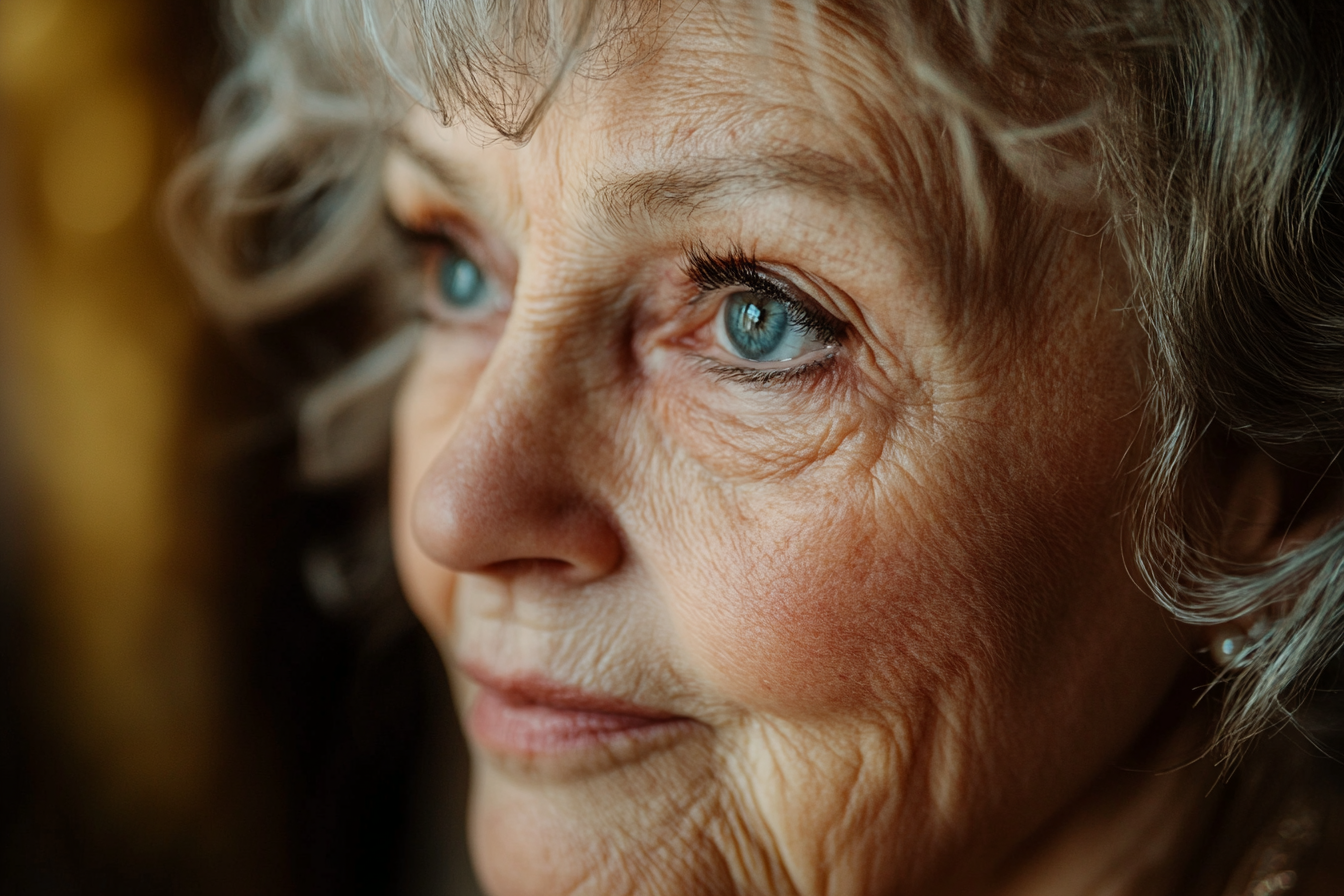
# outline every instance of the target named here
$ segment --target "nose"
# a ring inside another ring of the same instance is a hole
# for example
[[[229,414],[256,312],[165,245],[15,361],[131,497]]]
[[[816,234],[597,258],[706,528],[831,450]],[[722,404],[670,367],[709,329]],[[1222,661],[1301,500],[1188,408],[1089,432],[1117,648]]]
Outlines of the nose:
[[[592,450],[598,425],[588,410],[594,406],[582,393],[577,382],[567,390],[563,361],[533,345],[519,347],[506,331],[452,434],[418,485],[412,502],[412,530],[419,547],[434,561],[454,571],[512,578],[526,574],[547,574],[575,584],[599,579],[619,567],[624,549],[609,510],[603,503]]]

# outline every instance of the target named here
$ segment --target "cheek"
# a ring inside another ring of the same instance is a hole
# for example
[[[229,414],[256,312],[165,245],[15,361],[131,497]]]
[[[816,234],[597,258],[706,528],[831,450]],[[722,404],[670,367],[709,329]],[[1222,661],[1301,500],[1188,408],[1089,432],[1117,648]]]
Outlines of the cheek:
[[[1032,667],[1065,662],[1064,652],[1035,649],[1053,639],[1124,637],[1108,620],[1147,608],[1125,575],[1112,505],[1117,455],[1101,445],[1126,445],[1126,439],[1105,428],[1075,432],[1076,444],[1059,445],[1051,458],[1032,451],[1029,434],[998,428],[984,438],[954,433],[906,454],[926,459],[916,469],[882,456],[874,465],[854,466],[838,454],[802,474],[786,489],[745,487],[702,505],[717,509],[692,522],[678,555],[660,558],[669,594],[686,648],[718,691],[742,705],[784,716],[863,712],[866,706],[910,710],[948,694],[968,695],[1012,687],[1041,673]],[[662,543],[678,544],[669,532]]]
[[[872,507],[870,496],[828,495],[845,509],[826,511],[819,500],[815,519],[797,519],[797,509],[760,505],[752,510],[753,524],[726,533],[708,529],[698,553],[728,558],[719,569],[675,589],[672,599],[687,644],[714,688],[737,704],[783,716],[861,712],[865,706],[911,706],[911,691],[957,674],[957,668],[977,663],[978,644],[960,631],[970,614],[982,618],[977,595],[966,593],[953,570],[965,568],[948,555],[956,552],[918,550],[931,542],[951,548],[950,533],[904,513],[886,514]],[[949,642],[963,645],[953,656],[944,648]]]

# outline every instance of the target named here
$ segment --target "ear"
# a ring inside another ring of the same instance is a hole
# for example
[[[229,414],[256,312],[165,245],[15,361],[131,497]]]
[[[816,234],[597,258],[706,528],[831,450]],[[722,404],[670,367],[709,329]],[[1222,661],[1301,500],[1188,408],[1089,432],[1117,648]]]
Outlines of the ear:
[[[1234,465],[1230,486],[1224,506],[1220,545],[1226,558],[1239,563],[1265,562],[1304,546],[1322,535],[1344,514],[1337,477],[1307,471],[1277,460],[1257,448],[1252,448]]]
[[[1223,558],[1237,564],[1263,563],[1302,547],[1325,534],[1344,514],[1344,493],[1338,476],[1329,474],[1318,465],[1313,473],[1308,465],[1281,461],[1252,446],[1230,466],[1231,477],[1222,508],[1222,522],[1218,548]],[[1246,648],[1263,637],[1273,623],[1275,609],[1267,607],[1202,631],[1211,660],[1219,667],[1228,668],[1241,663]]]

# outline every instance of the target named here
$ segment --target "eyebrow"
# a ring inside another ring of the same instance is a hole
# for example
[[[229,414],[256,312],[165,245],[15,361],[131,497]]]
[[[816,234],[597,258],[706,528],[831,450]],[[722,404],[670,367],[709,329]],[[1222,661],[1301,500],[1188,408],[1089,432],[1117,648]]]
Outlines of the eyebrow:
[[[639,215],[653,215],[669,212],[691,212],[738,197],[782,188],[811,194],[833,201],[887,204],[892,198],[892,185],[884,178],[841,159],[813,150],[791,150],[759,156],[743,157],[707,157],[684,161],[665,169],[647,171],[601,180],[592,192],[591,203],[607,217],[620,221]]]
[[[889,215],[906,204],[899,200],[905,195],[894,178],[884,177],[845,160],[816,150],[794,149],[757,156],[707,157],[684,161],[670,167],[597,178],[585,198],[591,209],[612,222],[628,222],[640,217],[679,212],[686,214],[739,197],[783,188],[808,193],[830,201],[865,204]],[[481,197],[481,190],[444,161],[418,145],[398,129],[389,133],[395,145],[447,191],[467,201]]]
[[[399,129],[392,129],[387,134],[394,147],[404,153],[420,168],[448,192],[461,196],[469,197],[480,191],[473,190],[468,182],[441,159],[423,149]]]

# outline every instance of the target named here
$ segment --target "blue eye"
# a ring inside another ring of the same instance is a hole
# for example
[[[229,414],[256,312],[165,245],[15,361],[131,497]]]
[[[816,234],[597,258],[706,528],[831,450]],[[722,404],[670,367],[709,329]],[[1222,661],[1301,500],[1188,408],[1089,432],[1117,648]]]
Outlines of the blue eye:
[[[817,339],[813,327],[795,319],[797,315],[781,299],[753,291],[739,291],[728,296],[721,307],[718,324],[720,345],[746,361],[759,362],[787,361],[823,347],[825,343]]]
[[[438,262],[437,273],[437,287],[443,303],[453,310],[464,311],[478,309],[491,299],[489,284],[479,266],[466,256],[453,252],[446,252]]]
[[[776,274],[767,274],[757,262],[738,247],[718,255],[701,246],[691,246],[687,251],[686,277],[702,290],[693,303],[715,302],[714,337],[720,356],[727,354],[741,363],[717,363],[714,369],[721,375],[763,383],[810,370],[817,370],[834,356],[846,326],[820,309],[809,296]]]
[[[746,360],[759,361],[786,360],[792,356],[787,353],[790,331],[789,312],[780,300],[750,292],[740,292],[729,297],[724,304],[722,324],[729,348]]]

